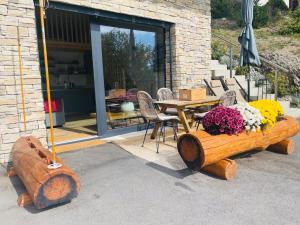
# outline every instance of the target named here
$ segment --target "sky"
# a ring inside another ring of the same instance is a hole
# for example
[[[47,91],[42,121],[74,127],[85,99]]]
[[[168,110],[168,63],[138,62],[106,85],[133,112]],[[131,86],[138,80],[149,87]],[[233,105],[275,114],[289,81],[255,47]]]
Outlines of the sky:
[[[261,0],[259,1],[260,5],[264,5],[269,1],[267,0]],[[282,0],[287,4],[285,5],[289,6],[289,0]]]
[[[155,33],[153,32],[144,31],[138,30],[134,30],[134,35],[136,43],[140,43],[140,42],[145,44],[146,45],[150,45],[153,49],[155,45]],[[100,29],[101,29],[101,33],[105,33],[110,32],[113,30],[119,30],[119,31],[127,33],[129,36],[130,32],[130,29],[122,28],[115,27],[105,26],[102,25]]]

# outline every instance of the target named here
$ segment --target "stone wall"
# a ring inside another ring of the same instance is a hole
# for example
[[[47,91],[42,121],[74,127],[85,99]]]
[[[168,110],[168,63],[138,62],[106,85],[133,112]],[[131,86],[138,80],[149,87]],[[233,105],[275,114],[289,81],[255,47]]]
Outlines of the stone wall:
[[[39,138],[46,145],[46,131],[44,122],[45,114],[43,110],[43,101],[41,89],[41,81],[39,67],[37,42],[36,33],[34,8],[32,0],[0,0],[0,163],[6,162],[10,160],[10,151],[15,140],[20,136],[25,134],[23,124],[23,119],[21,99],[19,69],[17,31],[17,27],[19,27],[20,38],[23,69],[23,79],[25,92],[27,121],[27,134],[31,134]]]
[[[203,84],[202,78],[210,78],[209,63],[211,56],[211,15],[210,0],[101,0],[54,0],[57,2],[62,2],[67,3],[120,13],[148,18],[174,23],[174,25],[171,29],[173,65],[173,87],[176,92],[180,86],[182,88],[196,87]]]
[[[17,46],[17,25],[20,29],[22,52],[23,72],[25,87],[26,108],[28,123],[27,125],[28,129],[27,133],[38,136],[45,145],[46,139],[46,131],[44,121],[45,113],[44,115],[38,56],[33,0],[0,0],[0,49],[1,53],[0,58],[0,163],[10,160],[10,151],[13,143],[19,136],[24,134],[20,89],[19,68]],[[209,63],[211,56],[211,27],[210,0],[100,0],[60,0],[62,2],[125,14],[160,20],[170,22],[174,24],[171,29],[172,46],[173,78],[173,87],[176,92],[180,88],[185,88],[196,87],[202,84],[202,78],[210,78]]]

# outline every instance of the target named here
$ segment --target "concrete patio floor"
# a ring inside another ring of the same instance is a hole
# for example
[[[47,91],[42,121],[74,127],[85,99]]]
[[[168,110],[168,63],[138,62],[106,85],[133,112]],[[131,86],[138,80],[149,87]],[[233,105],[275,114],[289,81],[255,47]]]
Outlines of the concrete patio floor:
[[[300,224],[300,135],[294,138],[297,142],[294,154],[287,156],[265,151],[245,156],[238,159],[238,173],[236,179],[230,181],[226,181],[198,172],[192,172],[184,167],[173,168],[159,163],[160,161],[151,161],[139,158],[113,144],[106,144],[91,148],[61,154],[60,156],[79,174],[82,184],[80,195],[70,203],[42,211],[35,210],[32,206],[24,209],[17,206],[17,192],[21,192],[23,188],[19,180],[15,177],[10,179],[5,176],[4,169],[0,168],[0,224],[11,225],[28,224],[33,225],[37,224],[41,225],[56,224],[61,225],[118,224],[136,224],[140,225],[149,224],[175,225],[204,224],[252,224]],[[160,154],[164,154],[163,148]]]

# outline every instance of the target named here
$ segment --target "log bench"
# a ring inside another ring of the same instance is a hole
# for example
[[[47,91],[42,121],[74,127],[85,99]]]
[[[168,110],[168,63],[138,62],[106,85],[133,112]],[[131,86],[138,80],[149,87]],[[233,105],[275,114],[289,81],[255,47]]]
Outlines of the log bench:
[[[9,170],[7,175],[12,176],[17,175],[21,180],[26,188],[27,192],[21,194],[18,199],[18,204],[23,207],[31,203],[33,203],[37,209],[41,209],[70,201],[78,195],[80,188],[80,182],[77,176],[61,159],[57,157],[57,162],[62,164],[62,167],[55,169],[48,169],[48,165],[53,162],[51,160],[52,156],[51,152],[44,148],[39,140],[31,136],[27,137],[22,137],[17,140],[13,146],[12,153],[13,165]]]
[[[245,131],[237,135],[230,135],[224,134],[216,135],[212,135],[204,131],[198,131],[185,134],[178,139],[177,145],[178,151],[183,160],[188,167],[194,170],[202,170],[224,179],[232,179],[235,177],[237,169],[237,165],[234,160],[228,159],[229,157],[255,149],[262,150],[267,150],[279,153],[287,154],[291,154],[295,147],[295,143],[287,138],[294,136],[299,132],[300,128],[298,121],[294,118],[289,116],[286,116],[276,123],[274,127],[264,131],[250,132]]]

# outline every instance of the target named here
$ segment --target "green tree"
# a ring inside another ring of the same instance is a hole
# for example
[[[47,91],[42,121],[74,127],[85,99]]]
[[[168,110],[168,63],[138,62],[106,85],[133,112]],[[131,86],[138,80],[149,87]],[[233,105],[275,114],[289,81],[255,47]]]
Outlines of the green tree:
[[[258,28],[262,27],[267,26],[269,19],[267,11],[268,13],[268,11],[266,6],[260,6],[258,5],[258,1],[255,1],[254,4],[254,9],[253,13],[254,15],[253,22],[253,26],[254,28]]]
[[[216,19],[221,18],[233,19],[238,21],[239,19],[240,21],[240,14],[241,2],[237,0],[212,0],[211,2],[211,6],[212,18]]]
[[[288,8],[284,1],[282,0],[269,0],[267,4],[266,5],[268,13],[269,19],[275,21],[273,20],[277,20],[282,14],[286,14],[288,10]]]
[[[144,87],[145,86],[144,90],[146,90],[147,84],[146,80],[154,80],[153,76],[156,73],[153,73],[155,65],[156,53],[155,49],[153,47],[149,46],[142,42],[136,42],[133,33],[131,37],[129,30],[126,32],[118,30],[112,30],[112,31],[101,34],[102,42],[103,66],[105,78],[106,90],[114,88],[114,83],[117,82],[120,88],[124,88],[129,89],[137,86],[140,87]]]
[[[285,35],[300,34],[300,7],[299,7],[293,11],[290,12],[289,17],[290,17],[286,24],[283,24],[279,32],[281,34]]]

